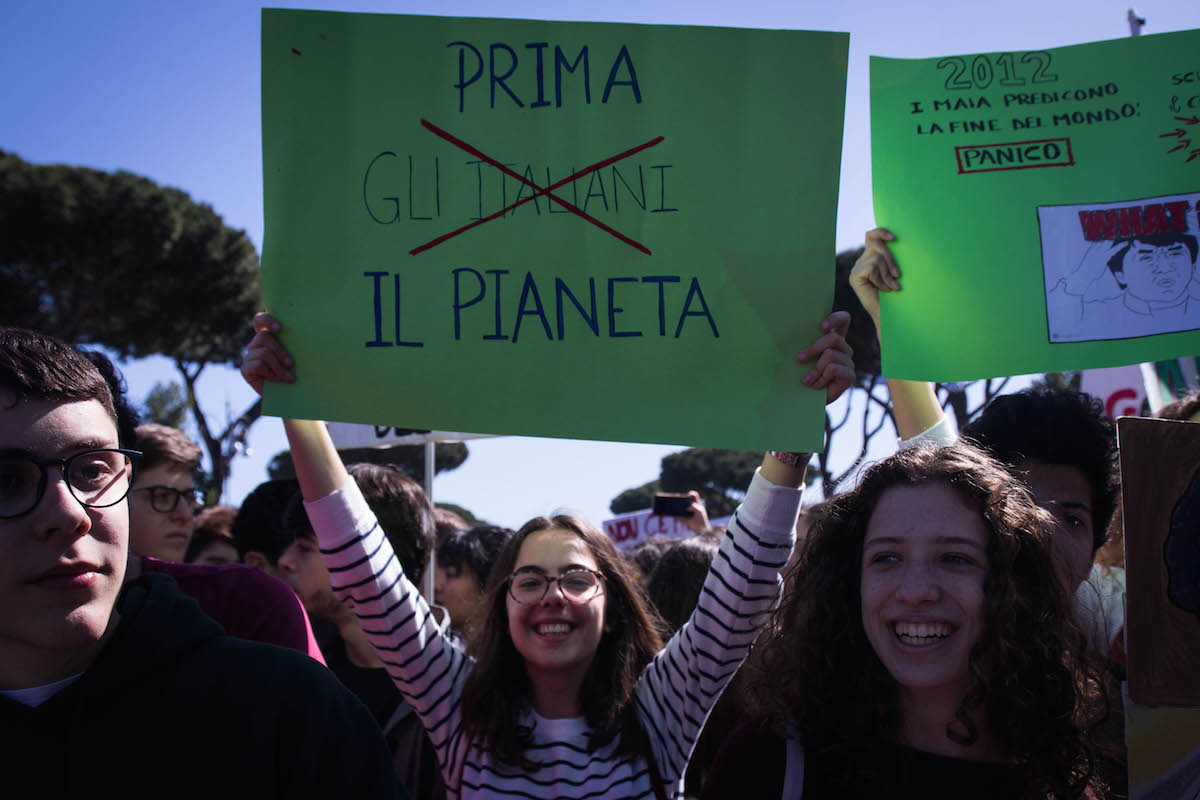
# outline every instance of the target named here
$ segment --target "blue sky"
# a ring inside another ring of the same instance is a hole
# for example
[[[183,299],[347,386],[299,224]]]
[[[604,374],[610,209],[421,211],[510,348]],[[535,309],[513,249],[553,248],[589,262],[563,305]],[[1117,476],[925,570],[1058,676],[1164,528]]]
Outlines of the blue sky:
[[[214,207],[230,226],[245,230],[258,247],[263,240],[259,68],[260,5],[235,0],[151,2],[43,2],[4,0],[0,16],[0,147],[33,162],[57,162],[132,171],[184,190]],[[1127,36],[1126,3],[1097,1],[1014,0],[1002,5],[919,0],[815,2],[655,2],[612,0],[604,4],[516,0],[507,3],[448,0],[444,2],[328,2],[294,7],[358,11],[850,31],[850,61],[837,235],[838,249],[860,244],[863,231],[872,226],[868,124],[868,55],[918,58],[989,51],[1039,49]],[[508,438],[470,442],[471,456],[462,468],[437,480],[435,496],[461,504],[494,521],[514,526],[536,514],[567,506],[597,520],[607,516],[607,502],[623,489],[655,478],[661,456],[677,448]],[[235,503],[264,476],[264,462],[284,445],[279,422],[267,418],[256,425],[251,438],[252,457],[239,459],[225,499]],[[202,403],[215,415],[240,413],[253,397],[231,370],[213,370],[201,384]],[[1137,5],[1150,34],[1200,27],[1200,4],[1171,1]],[[140,400],[155,382],[173,376],[160,358],[124,365],[133,396]]]

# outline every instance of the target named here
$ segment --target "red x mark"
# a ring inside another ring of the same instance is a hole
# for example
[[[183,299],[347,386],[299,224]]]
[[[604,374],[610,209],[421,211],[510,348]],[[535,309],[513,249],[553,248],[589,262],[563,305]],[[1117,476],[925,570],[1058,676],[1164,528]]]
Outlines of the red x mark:
[[[413,256],[432,248],[479,225],[497,218],[541,196],[546,196],[566,209],[647,255],[652,254],[649,249],[591,216],[573,204],[560,198],[552,193],[555,189],[658,144],[663,141],[665,137],[659,136],[642,144],[594,164],[543,189],[471,145],[422,118],[421,125],[446,141],[493,166],[532,189],[534,193],[486,217],[479,219],[432,240],[410,251]]]

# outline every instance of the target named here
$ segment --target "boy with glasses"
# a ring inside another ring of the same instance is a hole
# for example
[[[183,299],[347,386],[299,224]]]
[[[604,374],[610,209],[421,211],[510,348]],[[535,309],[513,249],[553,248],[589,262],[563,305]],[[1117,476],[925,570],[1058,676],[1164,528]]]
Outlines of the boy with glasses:
[[[292,651],[229,637],[165,576],[146,573],[124,586],[129,532],[128,493],[136,477],[138,453],[119,449],[111,391],[92,364],[67,344],[35,332],[0,327],[0,743],[6,790],[13,796],[129,792],[131,774],[142,788],[164,794],[228,794],[305,798],[405,796],[395,781],[386,747],[367,711],[322,666]],[[220,770],[195,769],[196,763],[221,762]]]
[[[194,528],[197,494],[194,477],[201,459],[201,449],[179,430],[168,426],[150,423],[137,426],[133,448],[141,451],[143,456],[129,496],[130,532],[130,550],[135,555],[152,557],[162,561],[182,562]]]

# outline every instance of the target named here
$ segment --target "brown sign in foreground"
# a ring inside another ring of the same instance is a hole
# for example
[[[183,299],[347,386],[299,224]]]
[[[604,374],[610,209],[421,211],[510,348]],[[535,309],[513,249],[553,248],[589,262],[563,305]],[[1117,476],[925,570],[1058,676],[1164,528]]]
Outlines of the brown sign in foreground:
[[[1200,423],[1124,417],[1118,420],[1128,591],[1126,638],[1128,649],[1128,689],[1131,700],[1144,705],[1200,706],[1200,681],[1196,681],[1200,657]]]

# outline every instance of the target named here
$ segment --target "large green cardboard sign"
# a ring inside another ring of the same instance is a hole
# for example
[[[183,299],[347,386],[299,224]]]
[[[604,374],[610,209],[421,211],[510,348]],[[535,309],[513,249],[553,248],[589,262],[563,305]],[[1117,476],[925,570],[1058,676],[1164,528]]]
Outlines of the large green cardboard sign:
[[[884,373],[894,378],[953,380],[1135,363],[1200,353],[1200,276],[1196,272],[1200,157],[1200,31],[1188,31],[1038,51],[1018,51],[915,60],[871,58],[872,164],[876,221],[898,235],[892,248],[903,271],[902,292],[882,297]]]
[[[373,15],[267,10],[263,14],[263,111],[265,195],[264,293],[298,365],[295,386],[273,386],[266,399],[268,413],[423,428],[745,448],[818,449],[821,444],[824,393],[805,389],[795,353],[819,335],[819,322],[831,307],[836,204],[848,36],[834,33]]]

